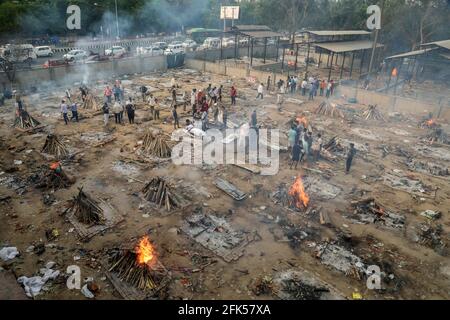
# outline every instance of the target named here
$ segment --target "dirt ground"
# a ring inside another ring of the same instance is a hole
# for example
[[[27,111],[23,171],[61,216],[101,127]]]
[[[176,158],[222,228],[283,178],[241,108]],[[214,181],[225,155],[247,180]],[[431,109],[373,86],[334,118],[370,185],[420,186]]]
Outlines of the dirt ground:
[[[84,117],[79,123],[64,124],[59,113],[59,102],[66,88],[60,88],[54,93],[29,94],[24,97],[29,113],[46,125],[43,132],[23,133],[13,128],[14,110],[11,102],[0,110],[0,198],[11,197],[0,202],[0,247],[16,246],[20,253],[18,257],[2,264],[3,272],[12,271],[16,277],[35,275],[46,262],[54,261],[63,273],[69,265],[80,265],[83,279],[92,277],[101,290],[95,299],[122,299],[105,276],[105,270],[100,263],[107,249],[129,244],[147,233],[156,249],[158,259],[171,273],[171,283],[160,298],[173,299],[277,299],[274,293],[255,294],[254,285],[263,277],[273,277],[276,272],[292,269],[307,270],[349,299],[358,291],[364,299],[450,299],[450,264],[448,260],[450,191],[449,176],[435,176],[410,170],[396,147],[414,155],[414,160],[431,161],[448,168],[450,157],[450,146],[428,146],[422,139],[428,131],[418,127],[419,116],[401,115],[386,115],[387,122],[365,121],[359,116],[367,106],[344,103],[337,92],[332,101],[345,107],[347,120],[318,115],[313,112],[324,99],[319,97],[309,103],[307,97],[295,96],[301,103],[291,100],[285,103],[280,113],[275,106],[276,95],[272,93],[257,102],[255,85],[244,80],[186,70],[176,70],[171,72],[123,78],[127,96],[136,96],[138,85],[147,84],[161,99],[169,96],[169,82],[173,76],[184,91],[223,84],[227,93],[231,84],[237,85],[239,96],[237,107],[229,107],[229,97],[223,98],[231,120],[241,123],[248,121],[252,109],[257,109],[259,122],[265,127],[280,128],[285,142],[291,120],[301,115],[307,118],[315,134],[321,132],[325,142],[336,136],[363,146],[365,150],[359,150],[349,175],[344,172],[345,158],[340,157],[334,162],[323,160],[301,164],[298,170],[289,170],[289,152],[280,153],[280,172],[274,176],[261,176],[230,165],[206,166],[175,166],[171,162],[159,163],[140,161],[134,153],[148,128],[158,128],[169,134],[173,131],[169,107],[163,108],[160,121],[151,120],[148,106],[139,102],[136,116],[137,124],[115,125],[112,117],[108,128],[103,127],[103,115]],[[194,241],[180,230],[184,219],[199,207],[209,214],[226,218],[236,230],[257,231],[259,239],[248,244],[239,260],[228,263]],[[73,161],[63,162],[63,170],[76,178],[76,183],[69,188],[57,190],[52,194],[57,201],[50,205],[43,204],[43,191],[36,189],[31,182],[16,190],[4,178],[12,176],[23,182],[36,170],[51,163],[40,151],[49,132],[58,135],[66,146],[79,152]],[[124,222],[86,242],[79,241],[71,224],[62,216],[67,204],[81,186],[89,193],[106,201],[124,216]],[[191,205],[186,209],[169,215],[142,205],[143,201],[135,194],[154,176],[166,176],[176,188],[184,189],[189,186],[196,190],[206,190],[210,197],[198,192],[191,192]],[[366,265],[378,265],[383,273],[383,290],[368,290],[365,278],[346,274],[322,263],[316,251],[322,243],[336,243],[361,258]],[[318,192],[308,192],[311,208],[322,209],[300,212],[275,203],[271,196],[282,182],[292,186],[297,176],[307,179],[317,178],[326,185],[336,186],[340,191],[336,197],[324,200]],[[350,202],[373,197],[387,209],[405,216],[404,228],[390,228],[378,223],[359,223]],[[383,184],[383,175],[393,172],[420,181],[430,188],[410,193]],[[63,276],[35,299],[86,299],[80,291],[67,289]],[[441,225],[440,246],[431,246],[418,240],[419,224]],[[249,195],[245,200],[236,201],[212,184],[219,176]],[[81,138],[84,133],[105,132],[117,139],[102,146],[94,147]],[[295,244],[285,236],[286,225],[306,232],[306,238]],[[199,264],[193,257],[196,253],[217,261],[197,271]],[[434,222],[419,214],[426,210],[441,211],[441,217]],[[32,245],[44,244],[46,250],[39,255],[26,250]],[[129,169],[121,172],[114,169],[114,163],[124,160]],[[44,231],[58,229],[59,236],[49,242]],[[91,84],[100,100],[104,83]],[[330,223],[320,224],[319,210],[329,216]],[[416,147],[426,147],[438,152],[417,152]],[[189,107],[186,113],[182,112],[181,125],[189,115]],[[391,151],[383,158],[382,146]],[[89,111],[79,110],[82,115],[87,116]]]

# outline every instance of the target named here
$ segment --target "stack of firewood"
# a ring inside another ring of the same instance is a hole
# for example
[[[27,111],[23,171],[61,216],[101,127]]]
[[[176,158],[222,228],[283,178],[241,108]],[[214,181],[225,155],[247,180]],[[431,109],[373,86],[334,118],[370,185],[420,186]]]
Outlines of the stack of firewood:
[[[103,210],[99,206],[98,202],[91,198],[90,196],[83,192],[82,188],[80,188],[78,196],[74,197],[72,201],[72,209],[75,210],[74,213],[75,217],[82,223],[89,225],[99,224],[103,224],[104,220],[103,214]]]
[[[314,113],[332,117],[335,118],[342,118],[344,119],[345,117],[343,113],[338,107],[337,105],[326,100],[319,105],[314,112]]]
[[[96,111],[100,109],[100,107],[95,98],[92,94],[88,94],[85,99],[83,105],[82,103],[82,108],[85,109],[92,110]]]
[[[364,111],[363,115],[362,115],[365,120],[373,120],[386,121],[386,120],[383,114],[377,109],[377,105],[369,105],[366,111]]]
[[[29,129],[38,127],[40,124],[40,122],[33,118],[27,111],[23,110],[16,114],[16,116],[14,126],[14,127],[24,129]]]
[[[150,155],[155,156],[159,158],[171,158],[171,149],[169,145],[165,136],[161,134],[154,134],[150,132],[145,135],[143,143],[143,148],[144,152]]]
[[[131,250],[125,250],[115,249],[110,256],[110,265],[109,272],[116,273],[119,279],[141,290],[151,290],[157,288],[156,281],[156,273],[150,269],[147,265],[138,263],[137,254]]]
[[[46,140],[41,152],[56,156],[58,158],[62,158],[68,155],[70,153],[69,152],[62,142],[61,143],[57,136],[52,134],[49,134]]]
[[[154,203],[160,207],[165,207],[167,211],[171,211],[173,209],[181,207],[182,200],[174,193],[168,183],[162,178],[156,177],[146,184],[142,191],[146,200],[150,202]]]
[[[340,152],[344,150],[344,147],[343,147],[339,138],[335,136],[336,137],[331,138],[327,143],[323,145],[323,149],[328,151],[331,152]]]

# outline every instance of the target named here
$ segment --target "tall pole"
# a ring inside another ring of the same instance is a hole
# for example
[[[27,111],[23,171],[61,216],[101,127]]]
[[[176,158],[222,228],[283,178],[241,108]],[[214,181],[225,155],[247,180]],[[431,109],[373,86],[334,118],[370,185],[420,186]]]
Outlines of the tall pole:
[[[380,29],[376,29],[375,32],[375,37],[373,45],[372,50],[368,72],[369,79],[372,71],[375,54],[376,51],[379,34]],[[382,18],[382,15],[384,7],[384,0],[382,0],[381,8],[381,12],[380,14]]]
[[[119,22],[118,19],[118,7],[117,0],[115,0],[115,4],[116,16],[116,20],[117,34],[117,38],[120,38]]]

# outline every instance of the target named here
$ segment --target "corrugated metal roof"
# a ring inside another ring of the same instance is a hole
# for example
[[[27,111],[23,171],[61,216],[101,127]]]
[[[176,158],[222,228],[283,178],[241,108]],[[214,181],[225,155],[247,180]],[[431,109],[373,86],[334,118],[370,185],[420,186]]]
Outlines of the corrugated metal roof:
[[[421,45],[423,46],[434,45],[450,50],[450,39],[446,40],[444,40],[440,41],[432,42]]]
[[[373,42],[368,40],[360,40],[358,41],[333,42],[320,43],[316,43],[315,46],[318,47],[328,50],[332,52],[339,53],[355,51],[361,50],[370,49],[373,47]],[[382,47],[383,45],[381,44],[377,44],[377,47]]]
[[[283,36],[279,33],[278,33],[271,31],[244,31],[240,33],[242,34],[249,37],[256,38],[265,38],[276,37],[280,37]]]
[[[306,31],[309,33],[320,36],[329,36],[348,35],[368,35],[371,33],[370,32],[363,30],[322,30],[318,31]]]
[[[232,28],[239,31],[271,31],[271,28],[265,25],[236,25]]]
[[[385,58],[385,60],[387,60],[399,58],[403,58],[413,56],[421,55],[425,53],[437,49],[435,48],[430,48],[426,49],[416,50],[400,54],[399,54]]]

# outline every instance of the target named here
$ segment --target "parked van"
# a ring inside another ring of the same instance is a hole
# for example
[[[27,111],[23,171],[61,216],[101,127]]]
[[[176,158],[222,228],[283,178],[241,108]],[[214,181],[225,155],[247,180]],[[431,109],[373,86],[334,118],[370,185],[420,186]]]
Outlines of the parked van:
[[[169,55],[174,54],[185,53],[183,44],[170,44],[166,50],[164,52],[165,55]]]
[[[47,46],[38,46],[40,47],[35,47],[35,50],[34,50],[37,57],[51,57],[53,56],[53,52],[51,48]]]
[[[216,49],[220,48],[220,44],[221,42],[220,38],[206,38],[203,44],[203,48],[208,49]]]

